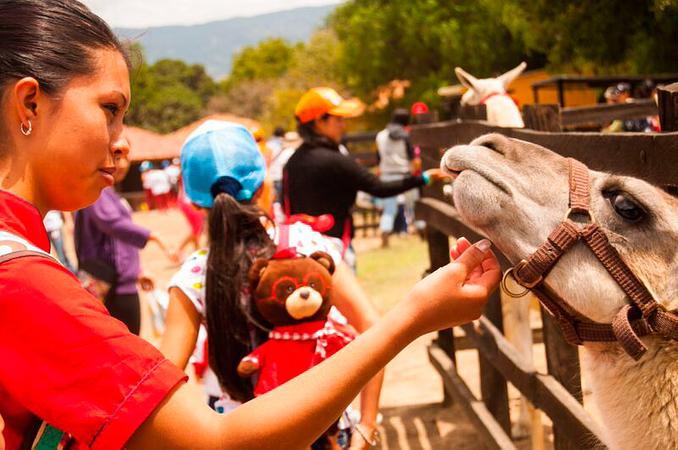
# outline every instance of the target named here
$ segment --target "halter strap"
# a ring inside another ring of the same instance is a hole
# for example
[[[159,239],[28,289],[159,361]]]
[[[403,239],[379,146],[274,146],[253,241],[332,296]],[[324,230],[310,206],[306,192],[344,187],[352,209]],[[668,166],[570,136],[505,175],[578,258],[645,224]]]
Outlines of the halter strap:
[[[557,320],[567,342],[580,346],[585,341],[609,342],[617,341],[632,358],[638,359],[648,350],[639,336],[657,334],[669,339],[678,340],[678,315],[665,309],[653,296],[647,288],[628,266],[615,248],[610,243],[605,233],[595,221],[590,211],[590,180],[588,168],[578,161],[568,157],[569,175],[569,209],[566,217],[550,234],[545,242],[533,253],[512,268],[508,272],[521,286],[533,291],[547,311]],[[610,324],[594,322],[571,308],[567,302],[546,286],[544,280],[561,257],[580,240],[587,245],[606,270],[629,298],[631,302],[621,309]],[[588,215],[586,222],[574,222],[573,215]]]

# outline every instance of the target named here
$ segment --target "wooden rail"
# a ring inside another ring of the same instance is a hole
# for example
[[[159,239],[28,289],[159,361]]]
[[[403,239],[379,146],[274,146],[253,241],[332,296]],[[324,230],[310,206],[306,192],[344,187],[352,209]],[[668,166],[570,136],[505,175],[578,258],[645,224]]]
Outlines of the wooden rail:
[[[599,124],[603,124],[618,120],[634,119],[658,115],[658,109],[654,99],[642,99],[622,104],[604,104],[582,107],[567,107],[560,110],[562,126],[570,126],[590,123]]]
[[[588,415],[581,404],[552,376],[538,373],[533,365],[524,360],[496,327],[486,317],[481,317],[477,325],[467,324],[462,327],[466,334],[486,356],[508,381],[509,381],[527,398],[537,407],[545,412],[554,422],[568,430],[573,438],[576,448],[602,448],[603,445],[598,437],[600,433],[598,426]]]
[[[416,126],[411,130],[411,140],[422,148],[424,162],[436,161],[435,166],[439,164],[440,158],[446,149],[456,144],[468,144],[474,139],[484,134],[496,132],[515,138],[539,144],[563,156],[569,156],[584,162],[592,170],[602,170],[637,177],[658,185],[678,185],[678,132],[662,133],[613,133],[609,134],[590,132],[547,132],[524,129],[512,129],[493,126],[481,121],[468,122],[448,121]]]
[[[429,360],[442,377],[445,390],[455,401],[464,406],[464,410],[468,418],[473,424],[488,448],[493,449],[511,450],[516,448],[509,436],[499,424],[483,402],[478,400],[473,394],[457,372],[455,364],[447,353],[436,345],[431,345],[428,350]]]

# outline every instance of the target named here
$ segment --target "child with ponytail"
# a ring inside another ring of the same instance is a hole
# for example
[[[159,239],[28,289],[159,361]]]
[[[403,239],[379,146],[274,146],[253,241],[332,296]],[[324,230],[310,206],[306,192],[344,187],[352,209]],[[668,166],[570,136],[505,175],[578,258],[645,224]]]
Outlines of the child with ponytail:
[[[214,407],[221,396],[220,407],[227,410],[253,398],[251,380],[240,378],[236,369],[240,360],[267,339],[267,332],[271,327],[252,309],[246,277],[252,262],[257,258],[269,258],[275,251],[278,230],[274,224],[255,204],[265,177],[265,163],[253,140],[245,128],[236,124],[219,121],[208,121],[188,137],[182,151],[183,180],[187,196],[193,203],[208,210],[209,251],[201,250],[191,255],[170,283],[170,304],[165,335],[161,348],[167,356],[181,367],[185,366],[191,345],[195,344],[196,327],[206,325],[208,339],[207,352],[209,365],[203,377],[209,404]],[[377,315],[348,267],[344,266],[338,273],[338,281],[335,285],[341,305],[349,318],[355,318],[359,332],[369,327]],[[289,225],[290,238],[299,254],[309,255],[318,250],[330,253],[338,266],[342,266],[341,250],[336,241],[322,236],[303,223]],[[382,371],[368,384],[361,397],[361,432],[371,435],[375,432],[379,397],[383,376]],[[368,447],[358,433],[354,439],[355,449]]]

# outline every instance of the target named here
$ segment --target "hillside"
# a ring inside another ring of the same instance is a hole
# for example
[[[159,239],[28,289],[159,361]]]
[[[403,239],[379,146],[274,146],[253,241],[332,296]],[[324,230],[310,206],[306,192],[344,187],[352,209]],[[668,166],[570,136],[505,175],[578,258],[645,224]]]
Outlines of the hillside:
[[[217,79],[224,78],[230,71],[232,55],[244,46],[255,44],[263,39],[271,37],[281,37],[291,42],[306,41],[315,29],[323,25],[326,18],[334,9],[336,5],[300,8],[250,17],[235,18],[198,25],[188,26],[169,26],[139,29],[129,28],[120,28],[115,30],[121,37],[138,41],[142,44],[149,62],[164,58],[181,59],[188,63],[199,63],[204,65],[211,76]]]

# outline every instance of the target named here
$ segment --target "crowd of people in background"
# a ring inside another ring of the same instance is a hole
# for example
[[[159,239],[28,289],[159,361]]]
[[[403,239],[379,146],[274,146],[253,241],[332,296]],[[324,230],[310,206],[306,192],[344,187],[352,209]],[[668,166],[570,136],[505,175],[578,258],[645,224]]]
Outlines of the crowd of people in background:
[[[602,95],[605,103],[612,105],[629,103],[641,99],[653,99],[656,103],[656,84],[650,79],[644,81],[633,91],[630,83],[626,82],[621,82],[606,88]],[[658,115],[655,115],[642,118],[619,120],[615,120],[603,128],[603,132],[615,133],[618,132],[657,132],[661,131],[659,117]]]

